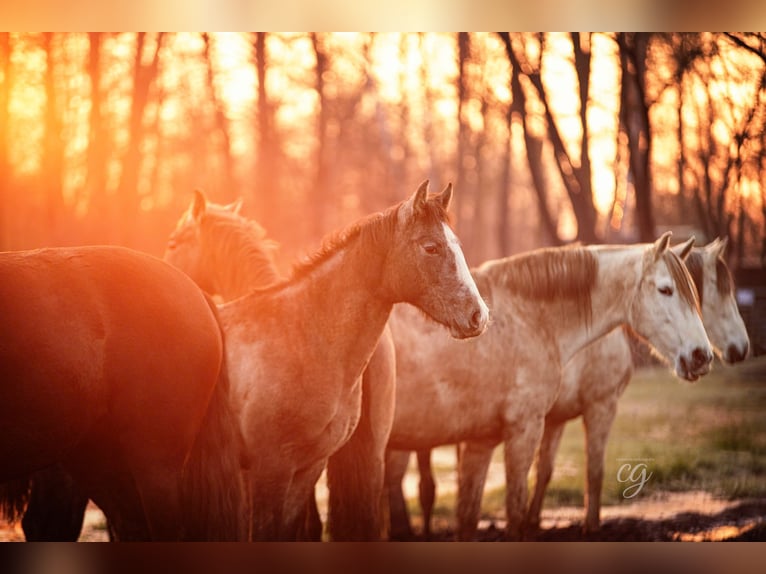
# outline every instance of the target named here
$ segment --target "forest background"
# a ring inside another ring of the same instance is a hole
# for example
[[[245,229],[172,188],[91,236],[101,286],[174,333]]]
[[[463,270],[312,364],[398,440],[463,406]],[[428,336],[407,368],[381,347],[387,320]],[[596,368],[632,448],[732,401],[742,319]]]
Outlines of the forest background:
[[[766,250],[766,33],[264,33],[0,33],[0,250],[92,243],[121,244],[161,256],[169,234],[197,188],[221,204],[243,198],[243,213],[258,220],[280,245],[281,266],[315,250],[324,234],[405,198],[427,177],[436,192],[450,181],[455,185],[455,223],[470,265],[545,245],[650,241],[666,229],[674,229],[679,240],[694,232],[699,244],[727,234],[731,266],[763,267]]]

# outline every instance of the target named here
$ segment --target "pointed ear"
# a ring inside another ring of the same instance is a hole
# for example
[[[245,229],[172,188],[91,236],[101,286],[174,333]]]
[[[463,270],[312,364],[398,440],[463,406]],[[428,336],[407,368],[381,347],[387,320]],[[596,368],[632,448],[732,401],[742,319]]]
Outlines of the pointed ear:
[[[654,242],[654,259],[656,260],[667,250],[672,233],[671,231],[667,231],[659,238]]]
[[[427,199],[429,183],[429,179],[425,179],[420,185],[414,194],[411,196],[410,200],[414,214],[420,211],[426,203]]]
[[[450,181],[444,189],[436,198],[437,201],[441,202],[444,211],[448,210],[452,199],[453,191],[453,187]]]
[[[190,208],[190,212],[194,220],[199,220],[206,210],[207,201],[203,192],[199,189],[195,189],[194,191],[192,203]]]
[[[718,240],[718,244],[716,245],[715,254],[717,258],[723,258],[728,244],[728,236],[724,236],[723,238]]]
[[[239,215],[242,207],[243,201],[242,197],[237,199],[237,200],[227,205],[223,206],[223,210],[228,211],[234,214]]]
[[[691,236],[687,241],[677,245],[671,249],[678,255],[681,260],[685,260],[691,252],[695,242],[695,237]]]

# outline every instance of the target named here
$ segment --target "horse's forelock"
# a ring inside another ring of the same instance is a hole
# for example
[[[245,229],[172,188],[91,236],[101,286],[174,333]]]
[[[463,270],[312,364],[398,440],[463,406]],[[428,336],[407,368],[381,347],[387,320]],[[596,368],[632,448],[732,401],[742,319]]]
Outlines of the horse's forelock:
[[[684,263],[696,287],[700,302],[702,303],[704,296],[704,283],[703,279],[704,273],[704,261],[702,253],[696,250],[692,250],[687,256]]]
[[[699,298],[691,276],[689,272],[682,262],[678,255],[668,248],[663,254],[663,258],[674,282],[680,297],[699,312],[700,308]]]

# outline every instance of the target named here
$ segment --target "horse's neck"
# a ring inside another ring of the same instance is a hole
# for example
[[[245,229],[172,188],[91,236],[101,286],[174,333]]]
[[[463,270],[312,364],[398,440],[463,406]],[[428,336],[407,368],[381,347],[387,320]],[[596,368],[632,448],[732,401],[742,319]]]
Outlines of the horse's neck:
[[[579,350],[627,321],[631,295],[634,291],[640,270],[641,258],[625,258],[625,252],[594,251],[598,264],[595,280],[590,292],[590,309],[577,297],[558,297],[546,300],[514,294],[511,289],[509,312],[518,316],[514,321],[494,321],[510,327],[522,322],[548,339],[548,343],[557,348],[561,365],[566,364]],[[519,337],[514,328],[507,332],[508,337]]]
[[[203,258],[210,263],[209,271],[213,276],[211,282],[214,286],[217,294],[227,301],[233,300],[246,294],[257,288],[265,287],[277,281],[281,278],[269,255],[259,247],[250,245],[244,240],[234,248],[237,254],[232,256],[231,249],[226,249],[223,242],[214,240],[206,242]]]
[[[284,308],[300,314],[303,319],[300,324],[292,323],[301,331],[300,338],[312,340],[312,348],[317,351],[325,365],[343,365],[344,370],[352,377],[359,376],[373,352],[387,321],[393,305],[380,291],[383,268],[385,258],[381,255],[371,255],[353,241],[274,294],[276,309]]]
[[[599,250],[594,252],[598,262],[596,280],[591,293],[591,312],[588,324],[582,321],[569,324],[567,335],[559,338],[559,348],[562,364],[566,363],[580,350],[629,320],[629,309],[640,278],[642,263],[642,253],[638,251]]]

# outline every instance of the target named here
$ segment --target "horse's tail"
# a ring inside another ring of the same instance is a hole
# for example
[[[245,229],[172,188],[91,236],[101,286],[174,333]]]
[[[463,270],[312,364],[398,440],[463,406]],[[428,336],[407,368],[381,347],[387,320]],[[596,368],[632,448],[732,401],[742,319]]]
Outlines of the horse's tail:
[[[385,462],[385,449],[393,420],[395,385],[395,364],[393,344],[387,331],[382,338],[363,375],[362,390],[362,411],[358,425],[349,441],[329,458],[327,479],[329,489],[328,530],[331,539],[337,541],[367,541],[380,539],[384,529],[381,510]]]
[[[31,477],[27,476],[22,478],[17,478],[0,484],[0,517],[4,518],[7,522],[14,523],[18,521],[23,515],[28,504],[31,485]]]
[[[230,403],[229,383],[224,340],[224,351],[218,379],[199,432],[186,464],[182,486],[185,526],[184,538],[188,540],[205,541],[238,541],[244,539],[243,489],[241,466],[243,442],[238,419]],[[208,297],[208,302],[220,327],[218,313],[212,300]],[[221,329],[222,340],[224,335]]]

